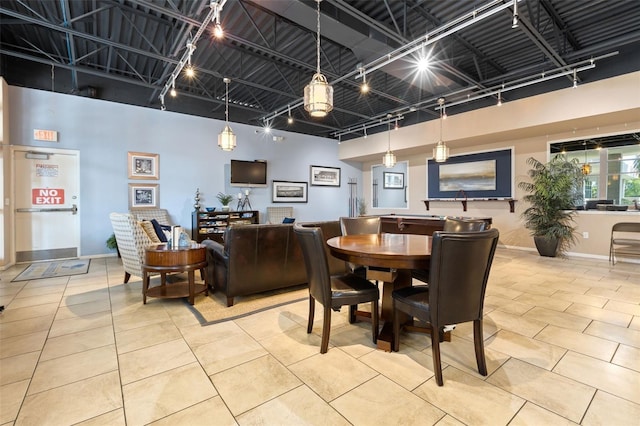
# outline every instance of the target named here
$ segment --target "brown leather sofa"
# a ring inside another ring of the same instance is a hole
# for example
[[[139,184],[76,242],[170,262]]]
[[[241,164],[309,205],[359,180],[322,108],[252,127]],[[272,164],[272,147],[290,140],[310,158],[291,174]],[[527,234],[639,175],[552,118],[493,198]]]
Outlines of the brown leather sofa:
[[[255,225],[230,225],[224,235],[224,245],[208,239],[202,242],[207,248],[207,258],[208,264],[205,270],[205,281],[212,291],[221,291],[227,296],[227,306],[233,306],[235,296],[241,296],[308,283],[303,255],[294,232],[292,224],[257,224]],[[319,226],[323,231],[325,240],[341,234],[339,221],[326,221],[314,223],[304,223],[303,226]],[[329,266],[332,274],[340,274],[348,271],[345,262],[333,257],[328,252]]]

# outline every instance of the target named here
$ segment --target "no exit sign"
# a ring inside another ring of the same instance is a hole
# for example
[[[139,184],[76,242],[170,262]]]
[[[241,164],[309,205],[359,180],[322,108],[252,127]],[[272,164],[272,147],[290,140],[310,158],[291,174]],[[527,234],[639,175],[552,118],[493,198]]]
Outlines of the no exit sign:
[[[65,203],[64,196],[64,189],[60,188],[56,189],[52,188],[32,188],[32,205],[59,205]]]
[[[57,142],[58,140],[58,132],[53,130],[34,129],[34,140],[44,141],[48,141]]]

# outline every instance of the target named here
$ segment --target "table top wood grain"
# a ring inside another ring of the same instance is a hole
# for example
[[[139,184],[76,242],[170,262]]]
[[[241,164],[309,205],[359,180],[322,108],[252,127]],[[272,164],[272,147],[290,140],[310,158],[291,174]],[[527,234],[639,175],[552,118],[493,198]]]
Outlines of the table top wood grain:
[[[410,234],[397,234],[383,233],[379,234],[349,235],[333,237],[327,241],[331,254],[337,258],[358,264],[369,266],[402,269],[428,269],[430,260],[432,240],[430,236]]]

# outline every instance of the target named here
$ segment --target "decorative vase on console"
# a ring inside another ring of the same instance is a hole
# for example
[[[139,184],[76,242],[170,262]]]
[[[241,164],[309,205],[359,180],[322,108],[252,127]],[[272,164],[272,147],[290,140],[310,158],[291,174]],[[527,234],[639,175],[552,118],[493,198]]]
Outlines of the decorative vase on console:
[[[197,212],[201,211],[200,210],[200,199],[201,201],[200,195],[199,188],[197,188],[194,199],[194,210]]]

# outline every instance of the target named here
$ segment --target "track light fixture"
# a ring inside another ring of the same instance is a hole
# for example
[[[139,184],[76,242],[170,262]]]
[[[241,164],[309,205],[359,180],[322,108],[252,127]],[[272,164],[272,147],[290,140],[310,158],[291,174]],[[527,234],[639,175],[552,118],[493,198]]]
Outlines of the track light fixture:
[[[226,86],[225,105],[225,116],[226,124],[223,130],[218,136],[218,145],[222,150],[227,151],[232,151],[236,146],[236,136],[233,132],[229,125],[228,111],[229,91],[229,84],[231,80],[225,77],[223,80]]]
[[[221,38],[225,35],[221,25],[220,20],[220,13],[224,4],[226,0],[219,1],[217,0],[212,0],[210,3],[210,8],[212,9],[213,13],[212,21],[214,24],[213,34],[215,38]]]
[[[367,82],[366,77],[366,73],[364,68],[360,68],[361,76],[362,74],[363,81],[360,87],[360,89],[361,93],[365,94],[369,92],[370,88]]]
[[[291,108],[289,104],[288,107],[288,114],[287,123],[290,125],[294,123],[294,120],[291,114]]]
[[[573,71],[573,88],[577,88],[578,87],[577,76],[577,71],[575,68]]]
[[[333,87],[329,85],[325,76],[321,73],[320,66],[320,4],[321,0],[316,0],[317,4],[317,39],[316,44],[317,66],[316,72],[313,76],[310,82],[304,89],[304,109],[309,112],[312,117],[325,117],[333,108]]]
[[[187,48],[174,70],[169,77],[158,97],[159,97],[161,105],[161,110],[166,110],[165,99],[166,94],[170,93],[172,97],[177,95],[175,88],[175,82],[186,65],[185,74],[191,78],[196,72],[191,64],[191,57],[196,47],[197,42],[201,36],[208,28],[211,22],[219,22],[220,16],[220,12],[227,0],[212,0],[210,4],[210,10],[193,37],[188,40],[186,46]]]
[[[449,158],[449,149],[446,145],[443,140],[442,133],[443,133],[442,129],[443,125],[444,115],[445,97],[438,98],[438,103],[440,106],[440,138],[436,146],[433,150],[433,156],[435,161],[439,163],[444,162]]]
[[[497,106],[502,106],[502,102],[501,91],[499,91],[498,94]]]
[[[185,68],[185,74],[190,78],[194,76],[195,72],[191,62],[192,55],[196,48],[196,47],[192,40],[188,40],[186,45],[188,54],[187,62],[187,66]]]
[[[519,19],[517,9],[517,4],[518,0],[514,0],[513,3],[513,10],[512,27],[513,29],[518,28],[519,24]]]

